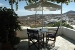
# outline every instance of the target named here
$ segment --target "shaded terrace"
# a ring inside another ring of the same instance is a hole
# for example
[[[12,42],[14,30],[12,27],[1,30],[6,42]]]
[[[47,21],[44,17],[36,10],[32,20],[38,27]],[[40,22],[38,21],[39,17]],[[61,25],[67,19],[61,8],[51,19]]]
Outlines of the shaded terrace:
[[[58,36],[55,43],[55,47],[52,49],[57,50],[74,50],[75,46],[75,42],[71,39],[68,38],[64,36]],[[28,48],[28,39],[22,39],[20,43],[18,45],[18,50],[27,50]],[[32,50],[37,50],[33,45],[31,49]],[[45,48],[41,49],[44,50],[48,50]],[[50,50],[50,49],[49,48],[49,50]]]
[[[56,37],[55,47],[51,50],[74,50],[75,48],[75,30],[69,28],[63,27],[62,26],[62,31],[60,32],[61,29],[59,29],[58,34],[59,36]],[[19,44],[18,45],[18,50],[27,50],[28,46],[28,41],[27,36],[26,29],[23,29],[23,31],[18,31],[18,32],[17,36],[21,38],[21,40]],[[49,29],[56,29],[56,27],[48,27],[50,28],[46,28]],[[34,46],[30,49],[33,50],[37,50]],[[47,50],[47,48],[43,48],[42,50]],[[49,41],[49,45],[50,43],[52,41]],[[45,37],[44,39],[46,40]],[[50,49],[49,48],[49,50],[50,50]]]

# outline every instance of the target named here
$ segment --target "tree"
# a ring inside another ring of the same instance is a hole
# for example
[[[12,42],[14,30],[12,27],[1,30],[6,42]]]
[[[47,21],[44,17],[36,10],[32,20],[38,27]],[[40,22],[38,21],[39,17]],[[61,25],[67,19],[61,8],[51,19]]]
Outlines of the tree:
[[[21,30],[21,28],[19,24],[21,23],[17,20],[18,17],[16,13],[15,13],[13,9],[7,9],[5,6],[4,8],[0,7],[0,42],[4,43],[9,42],[11,41],[9,40],[13,37],[15,37],[16,31],[17,30]]]
[[[49,27],[55,27],[60,26],[60,22],[53,22],[55,23],[50,24],[52,23],[48,24]],[[66,27],[69,28],[73,29],[73,27],[68,24],[64,23],[66,22],[64,20],[61,25]]]
[[[17,5],[16,6],[16,10],[18,10],[18,2],[22,1],[26,1],[27,5],[37,3],[35,2],[42,1],[43,3],[44,0],[8,0],[9,3],[10,4],[12,9],[13,9],[13,4]],[[67,4],[71,2],[75,2],[75,0],[46,0],[45,1],[49,1],[59,3],[66,3]],[[6,0],[4,0],[6,1],[8,1]]]

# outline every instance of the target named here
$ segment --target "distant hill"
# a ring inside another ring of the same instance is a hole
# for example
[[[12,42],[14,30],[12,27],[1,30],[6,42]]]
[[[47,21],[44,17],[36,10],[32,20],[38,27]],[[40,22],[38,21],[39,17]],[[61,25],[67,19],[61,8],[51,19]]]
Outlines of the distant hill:
[[[35,20],[37,25],[37,26],[41,26],[42,24],[42,20],[41,19],[47,20],[48,19],[55,18],[62,15],[60,14],[43,14],[43,18],[42,19],[42,14],[35,14],[37,15],[33,14],[31,15],[23,16],[19,16],[18,20],[23,24],[21,25],[28,26],[34,26],[35,24]],[[74,18],[75,20],[75,11],[72,11],[72,10],[65,13],[62,14],[65,15],[65,14],[70,18]],[[36,16],[36,21],[35,19]]]
[[[75,11],[71,10],[65,13],[63,14],[75,14]]]

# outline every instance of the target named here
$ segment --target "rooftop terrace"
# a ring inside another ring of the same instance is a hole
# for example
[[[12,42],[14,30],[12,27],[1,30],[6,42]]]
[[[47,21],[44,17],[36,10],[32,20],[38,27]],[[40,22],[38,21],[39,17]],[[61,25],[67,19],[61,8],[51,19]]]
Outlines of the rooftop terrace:
[[[52,49],[48,49],[49,50],[75,50],[75,30],[73,29],[68,28],[64,27],[63,26],[60,30],[59,28],[58,35],[60,34],[61,35],[56,37],[55,47]],[[28,48],[28,42],[26,29],[23,29],[23,31],[19,31],[17,35],[18,37],[23,38],[25,38],[20,40],[22,41],[18,44],[17,48],[18,46],[18,50],[27,50]],[[33,46],[30,50],[37,50],[36,47]],[[56,29],[56,27],[49,27],[46,29]],[[41,50],[48,50],[46,49],[48,48],[44,48]],[[51,42],[50,40],[49,43]],[[30,29],[32,29],[31,27]]]
[[[51,50],[74,50],[75,48],[75,42],[71,39],[68,38],[64,36],[57,36],[55,44],[55,47],[52,49]],[[28,39],[22,39],[20,43],[18,45],[18,50],[27,50],[28,48]],[[29,50],[37,50],[34,46]],[[46,48],[41,49],[43,50],[47,50]],[[51,49],[48,49],[49,50]]]

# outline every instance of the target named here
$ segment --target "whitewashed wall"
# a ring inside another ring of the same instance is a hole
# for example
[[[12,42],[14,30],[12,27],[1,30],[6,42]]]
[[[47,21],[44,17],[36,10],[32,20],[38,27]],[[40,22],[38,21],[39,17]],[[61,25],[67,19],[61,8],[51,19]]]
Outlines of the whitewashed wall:
[[[60,34],[61,35],[62,34],[67,37],[71,39],[75,40],[75,30],[73,29],[68,28],[64,27],[61,28],[63,29],[59,29],[58,34],[59,35]],[[27,29],[23,29],[23,31],[17,31],[17,37],[24,38],[28,38],[27,31]],[[47,29],[56,29],[58,27],[44,27]],[[35,28],[30,28],[33,29],[37,29]]]
[[[23,29],[22,31],[17,31],[17,37],[23,38],[27,38],[28,37],[27,33],[27,29]]]
[[[75,40],[75,30],[73,29],[68,28],[64,27],[63,26],[62,34],[67,37],[71,39]]]
[[[22,31],[17,31],[17,37],[24,38],[28,38],[27,31],[27,29],[23,29]],[[44,31],[46,29],[55,29],[55,31],[57,27],[44,27]],[[28,28],[31,29],[37,29],[35,28]],[[40,27],[41,28],[36,28],[38,29],[42,28]],[[58,33],[59,35],[59,32]]]

